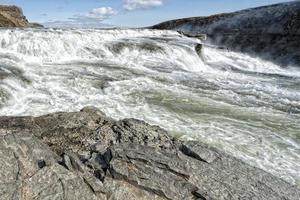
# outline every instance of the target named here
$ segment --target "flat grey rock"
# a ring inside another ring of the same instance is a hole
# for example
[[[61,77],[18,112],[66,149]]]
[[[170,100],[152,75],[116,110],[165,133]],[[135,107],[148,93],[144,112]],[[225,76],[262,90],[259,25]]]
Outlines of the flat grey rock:
[[[0,117],[0,199],[60,199],[139,200],[153,200],[226,199],[237,199],[296,200],[300,199],[299,187],[290,184],[261,170],[251,166],[216,149],[200,142],[194,141],[179,141],[169,136],[167,132],[160,128],[135,119],[128,119],[117,121],[108,117],[96,108],[88,107],[79,112],[63,113],[56,113],[38,117]]]
[[[70,200],[77,199],[106,199],[105,195],[97,195],[84,180],[84,177],[67,169],[63,166],[59,164],[60,157],[53,152],[51,150],[48,146],[44,144],[33,135],[26,133],[9,133],[7,134],[0,130],[0,200],[15,199],[66,199]]]

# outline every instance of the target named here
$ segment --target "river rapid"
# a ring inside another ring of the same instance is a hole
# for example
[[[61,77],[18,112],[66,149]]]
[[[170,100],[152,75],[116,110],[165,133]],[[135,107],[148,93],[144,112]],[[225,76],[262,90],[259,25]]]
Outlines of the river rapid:
[[[0,29],[0,115],[18,116],[31,115],[35,116],[60,111],[77,111],[88,105],[97,107],[110,116],[117,119],[126,118],[136,118],[163,127],[173,135],[185,140],[199,140],[212,145],[252,165],[265,170],[294,184],[300,185],[300,67],[282,66],[240,53],[204,46],[199,56],[194,48],[201,40],[184,37],[176,32],[132,29],[91,30],[29,29]]]

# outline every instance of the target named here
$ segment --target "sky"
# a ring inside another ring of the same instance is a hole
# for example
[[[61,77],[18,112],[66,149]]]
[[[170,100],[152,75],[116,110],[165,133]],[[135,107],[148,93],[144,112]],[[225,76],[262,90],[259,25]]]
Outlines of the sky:
[[[24,14],[30,22],[36,22],[50,26],[85,26],[96,26],[109,25],[127,27],[142,27],[156,24],[167,20],[195,16],[205,16],[219,13],[235,11],[248,8],[284,2],[290,1],[292,0],[0,0],[0,4],[11,4],[19,6],[23,9]]]

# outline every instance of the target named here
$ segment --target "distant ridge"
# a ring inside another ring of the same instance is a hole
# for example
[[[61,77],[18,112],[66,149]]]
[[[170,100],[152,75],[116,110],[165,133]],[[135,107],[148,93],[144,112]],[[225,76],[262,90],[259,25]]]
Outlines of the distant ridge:
[[[41,27],[41,25],[34,23],[30,23],[23,14],[23,13],[22,9],[16,6],[14,6],[0,5],[0,27]]]
[[[219,14],[206,17],[196,17],[172,20],[155,25],[150,28],[157,29],[167,29],[195,33],[202,33],[207,34],[210,42],[217,45],[225,46],[236,51],[246,52],[252,54],[259,55],[264,58],[274,60],[280,64],[293,64],[300,65],[300,1],[292,1],[294,2],[283,3],[260,7],[256,8],[252,8],[236,12]]]

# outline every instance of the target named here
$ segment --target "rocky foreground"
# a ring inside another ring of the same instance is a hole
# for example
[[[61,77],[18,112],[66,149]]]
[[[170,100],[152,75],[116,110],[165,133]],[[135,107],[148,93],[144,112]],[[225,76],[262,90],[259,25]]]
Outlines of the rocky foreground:
[[[142,199],[147,200],[170,199],[174,200],[193,199],[285,199],[296,200],[300,199],[300,192],[298,188],[259,169],[250,166],[216,149],[201,143],[189,141],[183,142],[169,136],[167,132],[156,126],[152,126],[138,120],[128,119],[117,121],[110,118],[100,111],[92,107],[87,107],[79,112],[67,113],[56,113],[38,117],[0,117],[0,199],[82,199],[119,200]]]
[[[207,34],[209,43],[219,46],[225,47],[232,50],[248,53],[277,63],[283,65],[300,65],[300,1],[294,1],[292,2],[284,3],[261,7],[244,10],[231,13],[226,13],[205,17],[197,17],[173,20],[161,23],[154,26],[151,28],[158,29],[164,29],[175,30],[190,33],[198,33]]]
[[[0,27],[18,27],[22,28],[29,27],[41,27],[41,25],[34,23],[30,23],[23,14],[22,9],[16,6],[10,6],[0,5]]]

